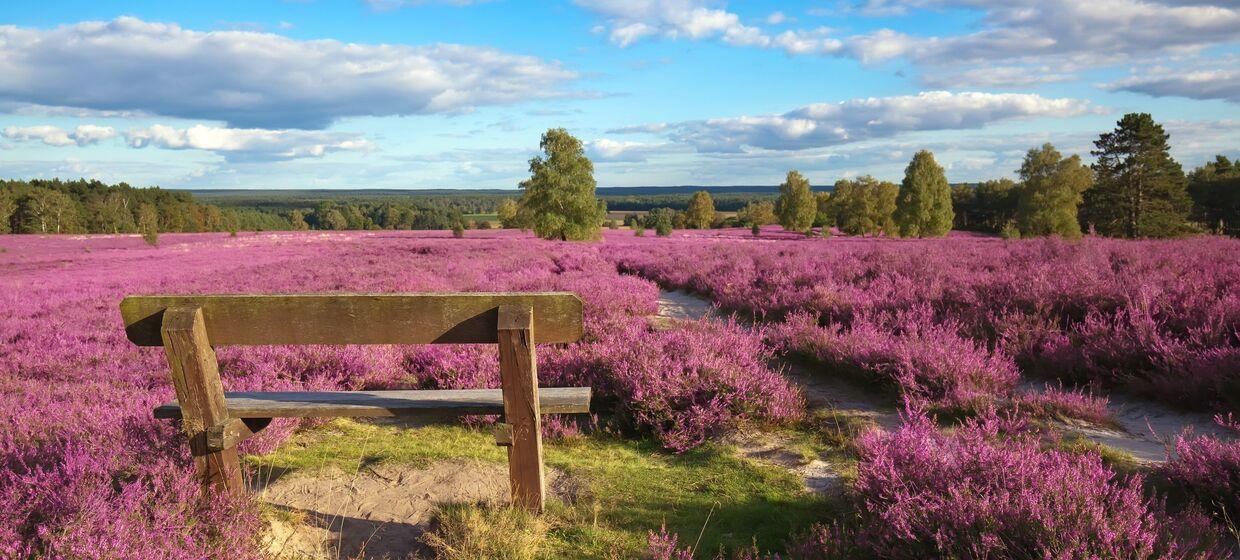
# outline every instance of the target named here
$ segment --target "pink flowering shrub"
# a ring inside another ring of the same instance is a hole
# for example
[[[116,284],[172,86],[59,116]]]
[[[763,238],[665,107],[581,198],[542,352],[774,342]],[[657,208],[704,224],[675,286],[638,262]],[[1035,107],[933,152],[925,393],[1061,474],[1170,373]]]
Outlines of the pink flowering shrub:
[[[1047,385],[1042,390],[1021,392],[1014,397],[1014,406],[1019,410],[1035,417],[1044,418],[1064,417],[1083,420],[1099,425],[1112,423],[1113,419],[1107,409],[1109,398],[1095,395],[1080,389],[1075,390]]]
[[[861,518],[855,537],[858,546],[878,557],[946,557],[969,558],[1032,557],[1059,558],[1226,558],[1217,547],[1213,530],[1201,516],[1185,515],[1175,521],[1164,513],[1160,502],[1144,497],[1140,477],[1120,478],[1104,466],[1096,453],[1079,454],[1041,449],[1037,438],[993,416],[970,421],[950,435],[938,430],[925,417],[912,417],[896,432],[871,431],[863,435],[858,442],[860,458],[856,488]]]
[[[643,316],[656,311],[657,288],[647,280],[619,274],[594,245],[542,242],[515,231],[493,231],[457,241],[446,232],[277,233],[231,237],[216,234],[164,235],[159,248],[148,247],[136,236],[45,237],[0,235],[0,412],[0,557],[249,558],[259,556],[256,535],[261,525],[253,502],[215,503],[198,496],[185,443],[173,423],[152,419],[151,408],[174,397],[161,348],[137,348],[125,339],[117,304],[127,294],[568,290],[582,295],[586,339],[575,345],[539,348],[542,384],[594,385],[598,412],[613,413],[636,432],[653,434],[673,449],[687,449],[738,418],[787,419],[798,413],[799,398],[784,379],[766,367],[760,336],[729,325],[711,325],[657,333],[646,331]],[[308,347],[223,347],[217,352],[227,390],[319,390],[497,386],[498,366],[493,346],[312,346]],[[299,426],[298,419],[277,420],[240,449],[249,454],[273,450]],[[564,436],[579,429],[575,422],[549,417],[548,432]]]
[[[842,371],[878,380],[897,389],[901,395],[915,404],[956,411],[973,411],[1007,397],[1014,389],[1019,376],[1015,364],[1010,358],[990,351],[959,335],[948,325],[927,324],[915,314],[902,315],[896,322],[898,327],[881,326],[881,322],[863,318],[855,319],[850,329],[838,324],[819,326],[816,316],[803,312],[793,312],[784,321],[768,328],[768,338],[774,346],[784,352],[806,355]]]
[[[550,357],[545,371],[561,385],[591,385],[595,391],[594,405],[601,409],[615,411],[620,421],[643,432],[650,433],[669,449],[684,451],[699,445],[711,436],[727,430],[744,418],[781,422],[797,419],[805,408],[801,396],[782,375],[765,366],[771,354],[758,336],[731,323],[721,322],[689,323],[682,328],[653,332],[643,322],[637,321],[614,333],[608,344],[594,343],[578,345],[557,356]]]
[[[667,287],[697,292],[726,308],[776,320],[804,311],[845,332],[861,321],[925,306],[932,312],[927,324],[946,324],[982,347],[994,348],[1016,360],[1022,370],[1071,383],[1093,382],[1124,387],[1191,408],[1236,409],[1240,393],[1240,258],[1240,240],[1217,237],[1164,241],[1130,241],[1089,238],[1075,243],[1052,239],[1012,241],[959,235],[939,240],[883,240],[836,237],[829,240],[780,237],[773,231],[756,239],[739,229],[681,233],[670,239],[610,236],[604,252],[623,271],[652,279]]]
[[[1199,504],[1215,514],[1221,521],[1235,525],[1240,519],[1240,440],[1235,439],[1228,441],[1209,436],[1194,437],[1188,434],[1182,434],[1175,439],[1175,456],[1160,467],[1159,473],[1179,489],[1185,492]],[[1216,418],[1219,424],[1240,434],[1240,424],[1229,417],[1221,417]]]

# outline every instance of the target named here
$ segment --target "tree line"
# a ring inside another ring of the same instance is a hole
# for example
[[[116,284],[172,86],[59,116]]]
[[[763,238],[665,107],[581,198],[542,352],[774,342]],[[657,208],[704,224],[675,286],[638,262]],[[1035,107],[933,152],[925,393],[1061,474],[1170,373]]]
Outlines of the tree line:
[[[930,151],[914,154],[899,185],[867,176],[838,180],[831,192],[814,192],[808,179],[796,170],[788,172],[775,201],[755,195],[720,194],[722,202],[704,190],[691,194],[683,210],[663,205],[625,218],[625,225],[665,235],[678,228],[751,227],[757,235],[762,225],[778,223],[788,230],[829,235],[833,227],[848,235],[935,237],[954,229],[993,232],[1009,237],[1048,236],[1079,238],[1085,230],[1119,238],[1168,237],[1205,231],[1240,236],[1240,163],[1221,156],[1186,174],[1169,153],[1169,135],[1146,113],[1125,114],[1113,131],[1102,134],[1094,144],[1095,163],[1087,167],[1078,155],[1065,156],[1049,143],[1028,151],[1014,181],[1006,178],[952,187]],[[413,199],[320,200],[313,208],[287,206],[226,208],[196,201],[188,192],[105,184],[94,180],[54,180],[0,181],[0,233],[143,233],[151,239],[160,232],[263,230],[452,229],[459,232],[471,225],[451,196],[430,202]],[[539,141],[543,154],[529,160],[530,178],[520,184],[520,198],[462,195],[469,210],[494,210],[503,227],[531,229],[541,237],[565,240],[597,239],[605,222],[607,203],[598,196],[592,163],[585,155],[582,142],[563,129],[551,129]],[[640,204],[662,202],[671,194],[642,197]],[[722,216],[718,208],[736,209],[735,216]]]
[[[189,193],[154,188],[136,188],[124,183],[109,185],[96,180],[0,180],[0,233],[27,233],[46,234],[69,233],[104,233],[109,234],[132,233],[235,231],[239,229],[287,229],[287,221],[255,211],[223,210],[216,206],[196,202]]]
[[[708,192],[695,192],[686,211],[658,207],[641,218],[632,215],[631,224],[666,234],[673,228],[751,226],[756,236],[762,225],[777,223],[792,231],[829,235],[832,226],[849,235],[878,235],[906,237],[939,237],[954,229],[994,232],[1010,238],[1054,235],[1075,240],[1088,230],[1103,236],[1130,238],[1163,238],[1203,232],[1240,236],[1240,165],[1221,155],[1186,175],[1169,153],[1169,135],[1148,113],[1125,114],[1113,131],[1102,134],[1094,143],[1095,163],[1087,167],[1078,155],[1065,156],[1049,143],[1028,150],[1017,173],[1019,180],[1002,179],[952,186],[931,152],[923,150],[913,156],[899,185],[866,176],[836,181],[833,191],[813,193],[809,180],[796,170],[788,172],[776,201],[755,200],[740,208],[733,219],[717,216]]]

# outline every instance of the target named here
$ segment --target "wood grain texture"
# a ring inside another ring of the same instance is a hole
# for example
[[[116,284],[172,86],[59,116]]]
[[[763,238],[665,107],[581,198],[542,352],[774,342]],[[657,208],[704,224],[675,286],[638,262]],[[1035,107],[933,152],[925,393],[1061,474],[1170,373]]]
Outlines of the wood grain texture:
[[[501,389],[470,389],[466,390],[411,390],[312,392],[223,392],[228,417],[247,419],[258,419],[288,417],[390,417],[422,414],[465,415],[496,415],[505,413]],[[589,413],[591,390],[588,386],[567,388],[542,388],[539,392],[539,409],[543,414],[560,413]],[[155,418],[181,418],[183,413],[178,401],[154,408]]]
[[[575,294],[564,292],[537,293],[462,293],[372,294],[132,296],[124,299],[120,306],[129,340],[138,345],[157,346],[163,343],[159,330],[165,310],[172,307],[200,307],[205,320],[206,334],[214,346],[235,345],[487,343],[498,343],[498,308],[509,305],[533,309],[536,343],[564,343],[579,340],[582,334],[582,302]]]
[[[543,511],[545,496],[545,483],[541,436],[540,404],[534,340],[536,311],[527,306],[508,305],[499,309],[498,334],[501,382],[504,406],[504,422],[511,427],[511,438],[508,446],[510,483],[513,505],[537,512]]]
[[[207,442],[207,429],[224,423],[229,419],[215,354],[208,339],[201,309],[194,307],[170,307],[162,315],[161,336],[178,400],[181,404],[183,428],[189,440],[191,455],[203,484],[208,487],[239,493],[244,489],[236,448],[212,450]]]

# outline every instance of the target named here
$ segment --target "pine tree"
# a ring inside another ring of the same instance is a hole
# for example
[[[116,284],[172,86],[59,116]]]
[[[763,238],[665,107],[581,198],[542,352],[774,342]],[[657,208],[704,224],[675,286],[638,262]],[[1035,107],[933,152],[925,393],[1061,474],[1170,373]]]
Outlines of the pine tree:
[[[1189,175],[1188,192],[1194,203],[1193,217],[1210,230],[1221,234],[1240,235],[1240,162],[1234,162],[1223,155],[1217,155],[1214,160],[1192,171]]]
[[[710,228],[714,221],[716,216],[716,212],[713,200],[710,194],[705,191],[697,191],[690,197],[685,215],[685,220],[687,227],[695,229],[706,229]]]
[[[519,184],[524,191],[519,205],[522,222],[531,224],[536,235],[548,239],[571,240],[595,240],[601,236],[601,224],[606,212],[605,207],[597,198],[592,162],[585,156],[582,143],[562,128],[548,130],[542,137],[540,146],[546,156],[537,156],[529,161],[531,178]]]
[[[785,182],[779,186],[780,194],[776,207],[779,223],[788,231],[806,232],[811,228],[817,212],[817,205],[809,181],[797,171],[788,171]]]
[[[1018,199],[1014,225],[1022,238],[1038,236],[1057,235],[1070,239],[1077,239],[1082,235],[1077,213],[1083,194],[1092,184],[1092,172],[1081,163],[1079,156],[1075,155],[1065,159],[1049,142],[1040,147],[1029,150],[1019,171],[1021,183],[1018,189]]]
[[[954,218],[950,187],[942,167],[938,165],[930,151],[923,150],[916,153],[907,168],[897,198],[897,206],[894,219],[902,237],[937,237],[945,235],[950,231]]]
[[[1186,219],[1192,204],[1186,190],[1187,182],[1181,167],[1169,154],[1169,134],[1146,113],[1129,113],[1119,121],[1114,131],[1102,134],[1095,144],[1096,149],[1090,153],[1098,158],[1094,165],[1095,185],[1085,192],[1081,218],[1087,224],[1091,224],[1103,235],[1132,238],[1176,236],[1191,231]]]

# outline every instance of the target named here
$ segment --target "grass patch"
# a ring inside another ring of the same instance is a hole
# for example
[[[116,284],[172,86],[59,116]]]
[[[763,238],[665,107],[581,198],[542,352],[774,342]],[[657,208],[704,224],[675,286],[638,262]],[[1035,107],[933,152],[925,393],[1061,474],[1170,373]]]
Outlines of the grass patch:
[[[1090,440],[1078,433],[1072,432],[1065,432],[1057,441],[1051,444],[1052,448],[1071,453],[1083,454],[1089,452],[1097,452],[1101,457],[1103,464],[1120,475],[1131,475],[1143,471],[1141,463],[1132,455],[1125,451]]]
[[[435,553],[435,558],[442,560],[475,560],[484,559],[507,560],[532,560],[538,557],[539,550],[547,537],[547,520],[522,510],[509,507],[497,508],[480,507],[466,504],[454,504],[440,507],[436,517],[437,527],[424,536],[424,541]]]
[[[569,475],[576,487],[568,503],[549,504],[545,540],[541,541],[538,558],[607,558],[640,556],[645,549],[647,533],[665,524],[668,530],[679,534],[685,546],[698,542],[699,556],[708,557],[722,548],[730,550],[753,545],[765,550],[780,550],[790,534],[807,529],[813,522],[829,520],[843,506],[826,498],[806,493],[797,477],[784,470],[735,457],[727,446],[708,446],[679,455],[664,452],[655,442],[626,440],[603,435],[547,444],[544,457],[548,465]],[[335,467],[347,471],[386,461],[424,465],[439,459],[464,458],[498,462],[506,460],[504,450],[495,446],[490,432],[455,425],[409,428],[339,419],[299,433],[272,455],[246,457],[252,471],[293,471]],[[487,537],[477,525],[498,513],[467,513],[449,508],[443,520],[451,522],[449,533],[437,533],[446,543]],[[819,444],[812,434],[803,435],[808,454]]]

